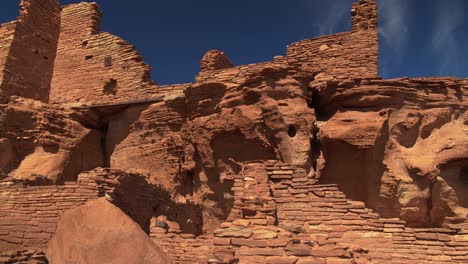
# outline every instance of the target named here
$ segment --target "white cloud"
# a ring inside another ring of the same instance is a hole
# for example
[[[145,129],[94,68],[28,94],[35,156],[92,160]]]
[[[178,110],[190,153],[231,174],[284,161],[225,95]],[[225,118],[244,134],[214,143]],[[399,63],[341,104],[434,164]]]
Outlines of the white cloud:
[[[342,22],[346,19],[350,19],[349,15],[351,7],[350,1],[335,1],[337,0],[328,2],[326,6],[323,6],[321,12],[324,17],[319,21],[318,28],[318,33],[321,35],[327,35],[332,34],[337,32]]]
[[[407,45],[408,37],[407,32],[408,34],[407,22],[408,24],[409,5],[407,0],[382,0],[378,2],[379,16],[380,16],[379,23],[379,31],[383,41],[387,46],[392,48],[397,53],[403,49]]]
[[[435,56],[438,56],[440,61],[439,74],[444,74],[451,68],[457,68],[459,64],[459,45],[456,38],[456,29],[461,23],[463,18],[462,9],[462,4],[460,0],[452,0],[450,1],[439,1],[437,6],[435,7],[437,11],[435,19],[434,29],[432,37],[432,50]]]

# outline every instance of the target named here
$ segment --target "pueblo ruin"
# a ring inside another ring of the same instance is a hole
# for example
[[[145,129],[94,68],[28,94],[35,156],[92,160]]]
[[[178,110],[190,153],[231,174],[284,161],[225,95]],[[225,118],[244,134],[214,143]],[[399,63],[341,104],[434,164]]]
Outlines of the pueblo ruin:
[[[284,56],[277,56],[267,62],[235,66],[223,51],[210,50],[201,59],[200,70],[193,83],[160,86],[150,78],[150,68],[132,45],[119,37],[100,31],[101,13],[95,3],[81,3],[61,6],[58,0],[21,0],[19,19],[0,25],[0,263],[267,263],[271,264],[468,263],[468,79],[446,77],[383,79],[378,75],[378,20],[375,0],[360,0],[351,7],[352,31],[300,41],[289,45]]]

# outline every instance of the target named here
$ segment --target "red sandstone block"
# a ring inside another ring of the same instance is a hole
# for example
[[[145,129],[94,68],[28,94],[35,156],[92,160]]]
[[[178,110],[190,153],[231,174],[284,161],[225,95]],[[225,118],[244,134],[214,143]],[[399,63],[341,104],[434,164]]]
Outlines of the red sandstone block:
[[[452,241],[452,237],[450,235],[444,234],[438,234],[437,236],[437,240],[439,241],[448,242]]]
[[[213,249],[213,253],[216,255],[233,256],[234,256],[235,252],[234,249],[232,249],[225,247],[215,246]]]
[[[287,246],[285,249],[285,251],[287,255],[300,256],[311,256],[312,254],[311,250],[312,248],[311,246],[303,244],[294,244]]]
[[[36,233],[41,232],[41,228],[37,226],[31,225],[17,225],[19,226],[14,226],[14,230],[19,232],[28,233]]]
[[[257,264],[264,264],[265,262],[265,257],[257,256],[241,256],[240,259],[240,263]],[[238,263],[236,262],[225,262],[228,263]]]
[[[10,236],[3,236],[5,237],[1,237],[1,241],[2,240],[8,243],[17,244],[21,244],[23,243],[23,239],[19,238],[15,238]]]
[[[450,256],[468,256],[468,250],[464,250],[450,251],[446,251],[444,250],[443,254]]]
[[[9,214],[9,215],[2,217],[2,221],[11,221],[9,220],[18,221],[30,221],[31,219],[31,215],[15,214]]]
[[[24,238],[31,239],[49,239],[51,238],[51,234],[49,233],[25,233],[24,236]]]
[[[273,180],[279,180],[292,179],[293,177],[292,175],[284,174],[273,174],[275,175],[271,175],[270,178]]]
[[[437,240],[437,233],[415,233],[415,237],[418,239],[425,240]]]
[[[280,239],[268,240],[267,241],[267,246],[270,247],[284,247],[292,240],[289,238],[278,238]]]
[[[262,240],[258,240],[242,239],[233,238],[231,244],[237,246],[258,247],[266,247],[267,245],[266,241]]]
[[[14,228],[13,230],[9,232],[8,236],[13,237],[11,238],[16,238],[20,239],[24,238],[24,233],[22,232],[17,232]]]
[[[231,239],[227,238],[213,238],[213,244],[216,245],[227,245],[227,246],[231,244]]]
[[[283,250],[278,248],[252,248],[244,246],[243,246],[239,249],[239,253],[240,255],[253,256],[279,256],[283,255]]]
[[[41,223],[55,223],[53,224],[57,223],[58,219],[57,217],[38,217],[37,220],[38,221]]]
[[[24,225],[28,225],[29,223],[29,221],[23,221],[10,219],[8,220],[4,220],[0,221],[0,226],[9,226]]]
[[[356,263],[353,260],[349,259],[341,259],[335,258],[331,258],[326,260],[326,264],[351,264]]]
[[[414,245],[418,245],[435,246],[444,246],[444,243],[437,241],[418,240],[414,242]]]
[[[296,264],[325,264],[325,259],[311,258],[300,258]]]
[[[57,221],[51,222],[44,222],[40,221],[37,225],[37,226],[43,228],[41,227],[50,228],[55,228],[57,225]]]
[[[293,256],[289,256],[287,257],[268,257],[265,259],[265,263],[268,264],[293,264],[297,262],[298,258]]]
[[[251,219],[250,222],[255,225],[264,225],[264,226],[268,224],[268,220],[266,219]]]
[[[322,249],[318,248],[320,249],[312,249],[311,254],[312,256],[317,257],[325,257],[327,258],[332,257],[347,258],[351,258],[350,253],[343,249],[329,249],[331,250],[326,249]]]
[[[465,241],[453,241],[445,243],[447,246],[452,247],[468,247],[468,241],[464,242]]]

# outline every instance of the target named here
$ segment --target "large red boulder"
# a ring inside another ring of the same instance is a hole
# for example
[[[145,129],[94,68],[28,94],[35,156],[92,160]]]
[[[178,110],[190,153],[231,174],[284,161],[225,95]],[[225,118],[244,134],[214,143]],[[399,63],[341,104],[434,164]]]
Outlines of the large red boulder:
[[[111,263],[115,264],[140,263],[170,263],[170,261],[158,246],[154,244],[146,233],[129,217],[118,208],[104,198],[89,202],[80,207],[65,212],[59,223],[54,237],[50,240],[46,254],[50,264],[73,263],[77,264],[84,263]]]

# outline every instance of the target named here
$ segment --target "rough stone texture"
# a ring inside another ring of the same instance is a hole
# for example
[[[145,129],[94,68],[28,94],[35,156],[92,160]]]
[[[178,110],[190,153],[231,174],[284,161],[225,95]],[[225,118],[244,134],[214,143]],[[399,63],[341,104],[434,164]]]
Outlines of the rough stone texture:
[[[151,98],[158,89],[150,77],[150,67],[144,63],[142,58],[132,45],[120,38],[105,32],[99,32],[101,13],[96,3],[83,3],[67,5],[62,9],[61,18],[60,34],[52,81],[51,102],[62,103],[73,103],[77,102],[96,103],[126,101],[130,98]]]
[[[39,0],[22,0],[20,4],[20,15],[17,20],[0,26],[0,103],[6,103],[11,95],[21,96],[47,102],[49,98],[51,80],[57,48],[57,44],[59,32],[60,16],[60,5],[58,0],[43,1]]]
[[[165,255],[150,239],[137,224],[118,208],[104,198],[89,202],[82,206],[68,211],[61,217],[54,237],[50,240],[46,254],[48,259],[51,264],[58,263],[159,263],[164,264],[170,262]]]
[[[59,107],[52,107],[44,103],[20,97],[13,97],[8,104],[0,105],[0,151],[2,155],[0,162],[0,172],[16,180],[28,180],[45,179],[52,182],[61,182],[75,180],[80,172],[103,166],[103,156],[101,144],[102,135],[100,131],[86,127],[76,120],[82,120],[78,114],[74,114],[72,110]]]
[[[312,73],[319,73],[319,77],[323,79],[373,78],[378,76],[378,47],[377,12],[375,0],[362,0],[358,3],[354,4],[351,12],[352,22],[352,31],[340,33],[333,35],[300,41],[289,45],[287,51],[287,60],[289,64],[300,68],[305,71]]]
[[[0,263],[8,263],[8,264],[12,263],[25,264],[25,263],[30,264],[48,264],[48,262],[44,252],[40,252],[32,250],[24,250],[20,251],[0,252]]]
[[[219,220],[226,219],[233,205],[231,188],[235,176],[241,171],[243,162],[257,160],[282,159],[311,171],[310,154],[311,150],[310,141],[313,135],[314,110],[307,107],[306,89],[302,80],[290,77],[284,68],[257,68],[243,74],[237,79],[227,84],[214,79],[210,82],[193,85],[186,90],[188,110],[188,119],[181,130],[185,148],[183,169],[185,174],[193,178],[193,199],[206,207],[205,216],[205,231],[219,224]]]
[[[0,84],[8,80],[8,73],[33,83],[20,82],[0,103],[0,263],[45,263],[44,253],[61,215],[101,196],[116,205],[144,231],[133,245],[152,239],[174,263],[465,263],[468,259],[468,223],[467,219],[468,145],[467,80],[449,77],[382,80],[377,73],[378,55],[377,12],[375,1],[362,0],[352,6],[352,31],[297,42],[288,46],[285,56],[275,56],[272,61],[233,67],[223,52],[211,50],[203,57],[194,83],[157,86],[148,77],[149,68],[131,45],[115,36],[99,31],[101,14],[95,3],[71,4],[56,13],[57,0],[44,0],[44,21],[25,23],[50,39],[44,50],[56,54],[51,90],[48,94],[51,62],[43,62],[39,79],[24,73],[39,65],[26,57],[37,43],[33,41],[14,42],[31,36],[14,21],[0,25]],[[37,18],[42,9],[33,1],[23,0],[22,17]],[[26,64],[8,64],[14,45],[28,60]],[[52,26],[46,32],[40,31],[45,21]],[[58,249],[49,249],[49,255],[59,254]],[[91,242],[98,244],[104,242],[98,237]],[[59,37],[55,27],[61,20]]]
[[[117,205],[146,231],[149,232],[151,219],[164,215],[175,223],[180,223],[179,227],[185,232],[189,232],[193,229],[192,225],[197,225],[197,213],[199,209],[191,203],[178,204],[172,201],[170,196],[162,187],[150,183],[148,175],[142,175],[135,172],[126,172],[115,170],[98,168],[79,175],[77,181],[66,182],[62,185],[46,185],[40,182],[22,181],[7,179],[0,181],[0,251],[19,249],[43,249],[55,230],[59,216],[67,210],[81,205],[90,200],[105,196],[111,200]],[[189,219],[193,219],[194,223],[190,223]]]
[[[468,244],[454,242],[463,240],[467,230],[460,230],[461,226],[429,229],[414,229],[406,227],[404,221],[396,219],[383,219],[365,207],[364,203],[347,200],[335,185],[321,185],[305,175],[304,171],[288,164],[271,163],[263,173],[259,173],[261,169],[261,164],[249,164],[257,171],[255,180],[259,183],[269,181],[270,192],[248,192],[252,187],[250,174],[239,178],[239,183],[243,183],[244,191],[243,198],[236,200],[244,210],[238,219],[222,224],[220,228],[214,232],[215,236],[231,241],[215,244],[213,250],[214,258],[226,262],[236,259],[241,263],[284,263],[288,261],[303,263],[310,261],[314,263],[327,263],[340,260],[336,263],[439,263],[445,261],[452,263],[463,263],[466,259],[466,248]],[[277,216],[276,222],[268,222],[268,213],[265,218],[265,201],[268,197],[273,206],[267,209]],[[249,204],[257,200],[255,208]],[[236,238],[242,236],[242,241]]]
[[[79,177],[77,182],[68,182],[61,186],[52,185],[46,186],[31,182],[22,182],[5,180],[0,183],[0,252],[29,249],[40,249],[44,250],[47,243],[54,233],[58,221],[58,217],[66,210],[82,205],[89,200],[96,199],[100,196],[104,195],[105,189],[103,186],[104,178],[99,178],[94,175],[84,174]]]
[[[323,167],[319,173],[321,181],[325,183],[337,183],[349,197],[366,202],[367,206],[376,210],[383,216],[403,218],[412,226],[440,225],[444,223],[457,222],[467,217],[466,175],[468,140],[466,106],[466,93],[468,86],[468,81],[447,78],[423,79],[369,80],[358,84],[353,82],[334,84],[316,85],[317,93],[321,95],[319,106],[319,119],[323,119],[320,135],[324,161]],[[345,158],[353,155],[353,159]]]
[[[4,24],[0,24],[0,80],[4,80],[5,66],[6,62],[8,59],[8,53],[9,53],[14,36],[16,24],[16,20],[11,22],[5,23]],[[2,101],[6,101],[5,94],[5,90],[4,92],[2,88],[0,92],[1,92]]]
[[[202,72],[205,71],[219,70],[227,68],[230,68],[234,66],[225,54],[224,52],[216,50],[210,50],[205,54],[200,63],[200,69]]]

